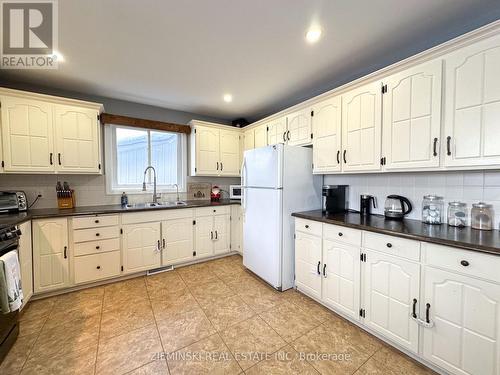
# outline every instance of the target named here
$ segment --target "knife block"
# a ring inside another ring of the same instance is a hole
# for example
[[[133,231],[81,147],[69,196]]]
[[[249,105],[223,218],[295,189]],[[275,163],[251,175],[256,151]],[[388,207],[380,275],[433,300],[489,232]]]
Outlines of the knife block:
[[[74,190],[69,190],[71,191],[65,191],[61,192],[60,191],[61,195],[69,195],[67,196],[59,196],[57,197],[58,207],[60,209],[67,209],[74,208],[75,206],[75,194]]]

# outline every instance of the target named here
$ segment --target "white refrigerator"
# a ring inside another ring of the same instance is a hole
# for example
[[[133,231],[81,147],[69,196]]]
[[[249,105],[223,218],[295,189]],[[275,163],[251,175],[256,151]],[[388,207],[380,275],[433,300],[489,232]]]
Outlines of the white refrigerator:
[[[243,190],[242,205],[244,215],[243,234],[243,265],[278,290],[285,290],[294,286],[294,221],[290,214],[294,212],[317,209],[321,209],[321,191],[322,177],[313,175],[312,170],[312,149],[308,148],[279,144],[245,151],[242,169],[242,186]]]

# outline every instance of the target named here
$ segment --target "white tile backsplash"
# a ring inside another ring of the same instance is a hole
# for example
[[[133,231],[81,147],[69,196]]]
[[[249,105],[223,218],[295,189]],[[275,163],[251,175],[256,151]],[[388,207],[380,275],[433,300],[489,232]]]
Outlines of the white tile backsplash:
[[[0,176],[0,190],[4,190],[25,191],[29,203],[33,202],[37,194],[42,194],[42,197],[33,208],[44,208],[57,207],[55,187],[57,181],[67,181],[75,191],[76,195],[76,206],[88,206],[114,204],[120,204],[120,195],[115,194],[111,195],[106,194],[105,181],[105,176],[69,175],[6,175],[4,174]],[[217,184],[222,190],[229,191],[229,184],[240,184],[240,178],[219,178],[197,177],[187,177],[187,182],[207,182]],[[129,194],[129,203],[139,203],[151,200],[152,194],[152,186],[148,186],[148,192],[144,194]],[[173,193],[162,194],[162,199],[169,200],[175,200],[177,194]],[[186,193],[180,193],[180,199],[186,199]],[[224,198],[228,197],[227,193]]]
[[[431,194],[443,196],[447,208],[448,202],[457,200],[468,203],[469,213],[473,203],[483,201],[493,204],[495,212],[495,227],[499,229],[500,217],[500,171],[459,171],[455,172],[436,172],[394,173],[351,175],[324,175],[324,184],[342,184],[349,185],[349,208],[359,210],[359,194],[370,194],[376,196],[378,207],[372,211],[378,214],[383,214],[386,195],[395,194],[407,197],[414,207],[408,218],[420,220],[423,195]]]

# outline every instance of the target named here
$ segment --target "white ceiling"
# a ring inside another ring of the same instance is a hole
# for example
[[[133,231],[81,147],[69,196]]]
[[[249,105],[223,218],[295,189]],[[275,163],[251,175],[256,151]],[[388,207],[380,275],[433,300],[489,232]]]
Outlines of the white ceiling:
[[[57,71],[2,71],[3,79],[25,82],[88,94],[104,96],[198,113],[228,120],[240,116],[256,119],[419,51],[499,17],[500,9],[498,0],[206,0],[84,0],[59,0],[59,48],[66,60]],[[306,44],[304,37],[305,31],[314,22],[323,28],[323,38],[315,45]],[[222,95],[227,92],[232,93],[234,100],[229,104],[223,102]]]

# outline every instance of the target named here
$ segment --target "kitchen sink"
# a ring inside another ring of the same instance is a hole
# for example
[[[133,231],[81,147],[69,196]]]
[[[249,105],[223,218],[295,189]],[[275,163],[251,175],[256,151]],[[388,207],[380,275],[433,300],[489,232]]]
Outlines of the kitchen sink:
[[[174,202],[156,202],[140,203],[128,204],[124,207],[127,209],[137,209],[152,208],[171,207],[182,206],[186,206],[188,202],[182,201],[176,201]]]

